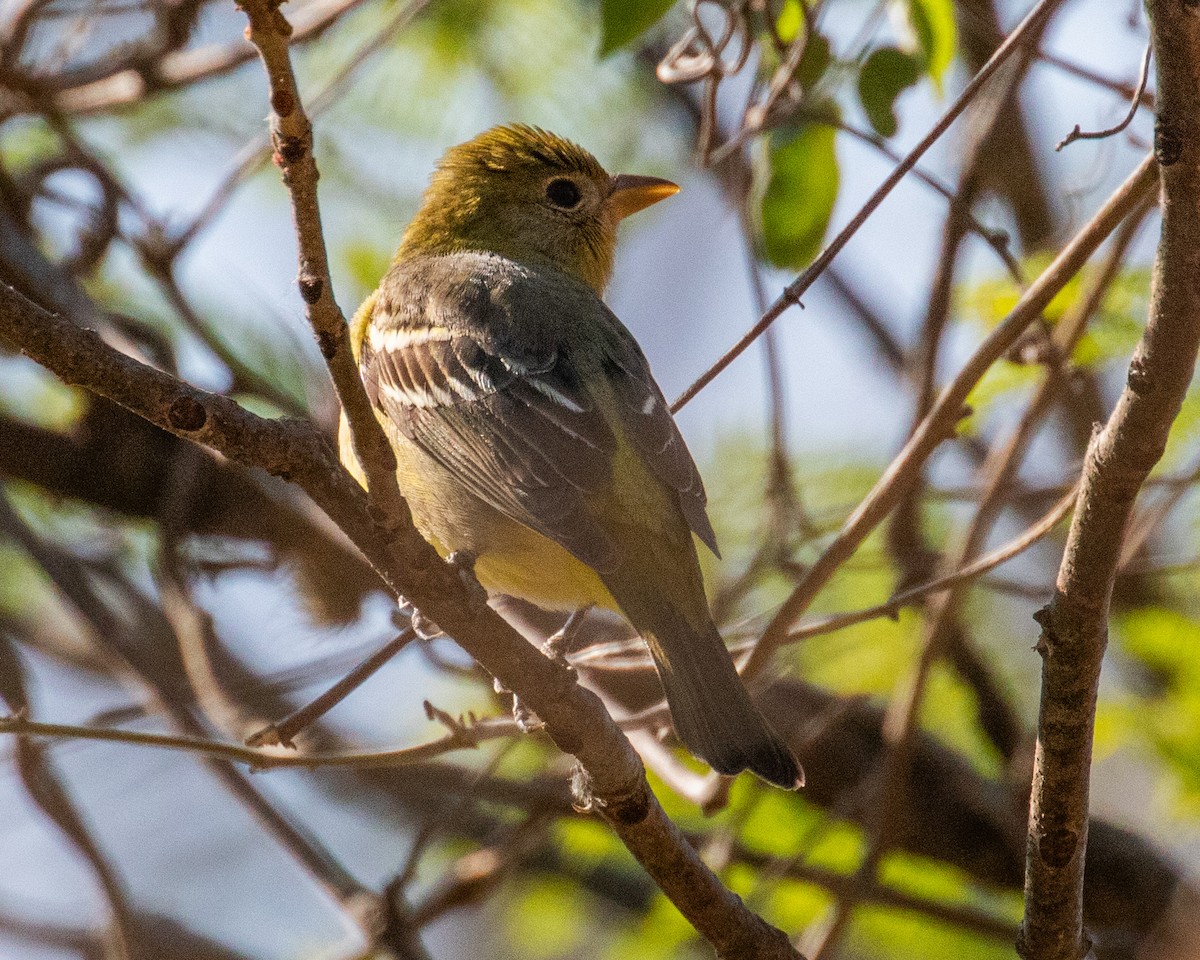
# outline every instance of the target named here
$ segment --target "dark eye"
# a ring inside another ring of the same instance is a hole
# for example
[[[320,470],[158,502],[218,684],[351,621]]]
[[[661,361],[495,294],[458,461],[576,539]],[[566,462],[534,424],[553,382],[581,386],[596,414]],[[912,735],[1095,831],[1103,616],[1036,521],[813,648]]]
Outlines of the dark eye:
[[[578,187],[571,179],[559,178],[549,182],[546,187],[546,195],[550,202],[560,208],[569,210],[577,206],[581,199],[581,193]]]

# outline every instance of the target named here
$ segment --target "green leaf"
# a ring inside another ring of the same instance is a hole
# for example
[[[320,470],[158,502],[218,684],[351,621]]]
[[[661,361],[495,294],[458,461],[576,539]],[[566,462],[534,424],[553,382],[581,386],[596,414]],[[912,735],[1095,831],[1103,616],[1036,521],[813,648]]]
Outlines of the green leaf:
[[[800,62],[793,76],[804,91],[810,91],[825,73],[832,60],[832,50],[829,40],[809,24],[810,31]],[[804,25],[804,13],[799,0],[786,0],[776,20],[776,33],[782,42],[789,45],[795,41]],[[759,71],[765,77],[770,76],[779,65],[779,54],[773,43],[761,42],[760,47],[762,55],[759,65]]]
[[[942,81],[955,56],[957,48],[957,29],[952,0],[908,0],[908,15],[916,36],[924,67],[938,92],[942,93]]]
[[[797,81],[805,91],[811,91],[816,84],[824,75],[832,61],[832,54],[830,42],[822,35],[814,31],[809,38],[797,69],[795,75]]]
[[[776,32],[782,42],[790,44],[799,33],[803,23],[804,15],[800,0],[785,0],[776,20]]]
[[[342,260],[354,285],[355,299],[360,301],[377,286],[389,267],[393,255],[391,250],[362,240],[356,240],[346,244],[342,251]]]
[[[522,956],[531,960],[574,955],[580,951],[587,928],[587,909],[578,886],[560,878],[535,878],[523,880],[519,898],[502,916],[509,940],[520,947]]]
[[[760,203],[760,220],[763,250],[768,260],[777,266],[797,270],[807,266],[819,251],[829,224],[838,192],[839,174],[835,146],[835,130],[829,125],[810,123],[796,130],[772,135],[769,145],[769,178]]]
[[[898,121],[895,112],[895,102],[901,93],[918,82],[922,74],[922,65],[917,58],[894,47],[886,47],[875,50],[868,58],[860,71],[858,81],[858,94],[869,121],[876,132],[881,136],[887,138],[894,136],[898,128]]]
[[[600,57],[606,56],[635,40],[661,19],[674,4],[675,0],[601,0],[601,23],[602,27]]]

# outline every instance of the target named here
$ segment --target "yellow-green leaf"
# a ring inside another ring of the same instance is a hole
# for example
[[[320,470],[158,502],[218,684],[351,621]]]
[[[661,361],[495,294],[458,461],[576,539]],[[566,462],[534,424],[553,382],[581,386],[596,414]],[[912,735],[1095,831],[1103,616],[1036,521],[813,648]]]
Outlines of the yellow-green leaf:
[[[784,131],[772,135],[769,147],[769,175],[759,208],[763,250],[771,263],[784,268],[801,269],[809,264],[819,251],[826,233],[838,192],[839,173],[835,147],[835,130],[829,125],[810,123],[796,130]]]
[[[864,64],[858,77],[858,94],[868,119],[877,133],[886,138],[890,138],[898,131],[898,121],[895,112],[895,102],[902,92],[917,83],[923,73],[921,63],[914,57],[894,47],[885,47],[873,51]]]
[[[953,3],[949,0],[908,0],[908,15],[915,33],[925,68],[938,92],[942,92],[942,83],[946,72],[953,61],[957,48],[957,31]]]
[[[674,4],[674,0],[601,0],[601,35],[600,56],[605,56],[635,40],[661,19]]]

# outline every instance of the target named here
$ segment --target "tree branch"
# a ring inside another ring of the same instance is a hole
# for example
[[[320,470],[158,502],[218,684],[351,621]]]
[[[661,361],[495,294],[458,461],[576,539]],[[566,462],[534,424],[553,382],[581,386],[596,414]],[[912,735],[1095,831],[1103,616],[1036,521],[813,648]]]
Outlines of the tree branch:
[[[943,392],[882,477],[777,612],[746,665],[744,674],[752,676],[765,664],[773,649],[784,641],[792,625],[826,583],[898,501],[926,459],[944,438],[952,434],[962,416],[965,399],[990,366],[1001,357],[1133,208],[1140,203],[1153,184],[1154,158],[1148,156],[1031,286],[1012,311],[987,337]]]
[[[292,28],[280,10],[280,0],[240,0],[239,4],[249,20],[248,37],[259,53],[269,81],[273,157],[290,197],[299,251],[298,286],[320,351],[327,364],[342,409],[349,424],[354,450],[363,469],[373,504],[384,513],[385,526],[408,525],[412,521],[396,484],[396,458],[368,399],[351,348],[348,325],[334,297],[317,193],[318,172],[313,152],[313,129],[300,97],[290,58],[289,44]]]
[[[1153,275],[1148,325],[1131,361],[1126,385],[1108,422],[1088,448],[1079,499],[1051,604],[1036,615],[1043,629],[1037,648],[1043,657],[1043,679],[1026,861],[1026,909],[1018,950],[1026,960],[1081,960],[1091,949],[1082,925],[1082,896],[1093,729],[1100,671],[1107,640],[1107,622],[1122,543],[1138,491],[1165,449],[1168,434],[1191,381],[1200,340],[1200,220],[1200,94],[1195,79],[1200,70],[1200,22],[1188,6],[1152,0],[1147,5],[1157,68],[1159,112],[1154,137],[1163,194],[1163,228]]]
[[[1031,33],[1036,35],[1063,0],[1039,0],[919,143],[899,163],[855,215],[805,271],[789,285],[753,327],[717,361],[694,381],[671,405],[672,412],[677,412],[737,358],[766,329],[791,306],[799,304],[803,295],[896,186],[971,103],[995,73],[1014,52],[1022,47]]]
[[[250,413],[227,398],[202,391],[118,352],[95,333],[41,309],[12,288],[0,283],[0,341],[41,363],[66,382],[105,396],[179,437],[209,446],[227,457],[297,482],[363,551],[395,594],[407,596],[545,723],[548,736],[583,765],[592,802],[689,922],[728,960],[798,957],[784,935],[753,913],[715,877],[663,811],[649,787],[640,759],[595,695],[579,685],[565,669],[533,648],[488,606],[477,585],[464,582],[407,521],[386,531],[380,529],[365,492],[338,463],[335,453],[311,425],[293,419],[267,420]]]

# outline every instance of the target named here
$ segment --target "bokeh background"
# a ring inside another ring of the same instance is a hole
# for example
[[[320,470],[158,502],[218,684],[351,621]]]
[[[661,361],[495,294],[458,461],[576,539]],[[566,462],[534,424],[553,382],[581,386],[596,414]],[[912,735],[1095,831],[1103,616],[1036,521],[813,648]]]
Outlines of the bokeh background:
[[[611,170],[670,176],[683,192],[627,223],[608,302],[642,342],[667,396],[674,397],[736,340],[937,119],[1024,5],[946,0],[731,3],[748,52],[707,108],[703,82],[663,84],[655,68],[697,22],[718,33],[728,11],[608,0],[291,0],[297,74],[314,119],[323,211],[338,301],[348,313],[380,278],[440,153],[496,122],[532,122],[583,143]],[[302,958],[404,955],[371,941],[355,909],[358,895],[389,888],[416,912],[430,957],[703,957],[706,949],[598,821],[570,811],[566,762],[539,736],[501,738],[419,769],[259,773],[123,743],[44,741],[27,755],[0,737],[0,957],[22,960],[100,956]],[[1006,248],[1027,280],[1036,275],[1149,149],[1150,109],[1113,137],[1053,148],[1073,127],[1106,128],[1126,114],[1148,40],[1143,12],[1129,0],[1066,0],[1027,61],[1009,67],[919,166],[871,218],[806,297],[678,415],[705,476],[724,559],[710,565],[710,585],[728,639],[752,637],[897,451],[929,396],[1016,301],[1018,289],[995,248]],[[43,303],[102,329],[112,343],[264,413],[309,415],[332,432],[336,406],[295,290],[295,243],[286,196],[267,152],[265,75],[242,36],[245,16],[228,0],[1,0],[0,5],[0,276]],[[297,492],[168,442],[14,356],[0,355],[0,665],[9,709],[58,723],[179,731],[236,741],[315,695],[394,634],[390,607],[350,548]],[[913,779],[911,823],[858,898],[837,949],[844,957],[1006,957],[1019,919],[1023,815],[1039,670],[1032,613],[1050,598],[1063,527],[974,586],[957,616],[987,683],[948,659],[935,669],[920,712],[920,758],[941,780]],[[1092,810],[1113,829],[1092,843],[1105,891],[1088,893],[1105,956],[1195,956],[1193,890],[1200,864],[1200,675],[1197,671],[1195,440],[1200,404],[1189,398],[1123,566],[1097,731]],[[921,607],[791,645],[772,667],[786,710],[818,710],[806,731],[812,789],[786,797],[743,777],[711,818],[656,778],[662,798],[737,892],[791,933],[821,931],[869,848],[879,714],[913,666],[930,613]],[[862,608],[926,578],[975,513],[984,456],[1022,416],[1047,360],[1035,336],[983,380],[955,440],[936,453],[904,515],[871,539],[818,599],[814,616]],[[1130,241],[987,543],[1003,543],[1044,513],[1074,479],[1092,422],[1107,417],[1144,319],[1157,219],[1151,212]],[[508,703],[446,638],[409,646],[300,741],[306,749],[393,748],[437,735],[422,706],[503,716]],[[760,129],[746,122],[806,21],[811,30],[801,67]],[[964,232],[946,253],[950,205],[938,185],[992,235]],[[1042,337],[1079,301],[1092,267],[1047,310]],[[938,267],[950,269],[944,325],[929,320]],[[981,717],[992,696],[1011,723],[1007,740]],[[867,732],[828,741],[851,720]]]

